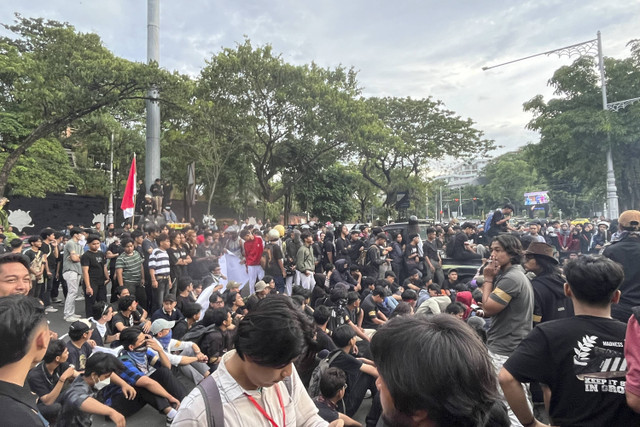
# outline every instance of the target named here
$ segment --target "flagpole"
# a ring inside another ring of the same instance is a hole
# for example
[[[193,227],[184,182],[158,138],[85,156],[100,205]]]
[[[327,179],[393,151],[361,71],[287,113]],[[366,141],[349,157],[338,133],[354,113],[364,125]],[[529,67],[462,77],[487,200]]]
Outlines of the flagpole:
[[[134,212],[133,212],[131,228],[132,230],[134,229],[135,221],[136,206],[137,188],[136,189],[137,183],[137,169],[136,171],[136,177],[134,180],[134,190],[133,194]],[[136,154],[134,151],[134,161],[136,164],[136,170],[137,168],[137,163]]]

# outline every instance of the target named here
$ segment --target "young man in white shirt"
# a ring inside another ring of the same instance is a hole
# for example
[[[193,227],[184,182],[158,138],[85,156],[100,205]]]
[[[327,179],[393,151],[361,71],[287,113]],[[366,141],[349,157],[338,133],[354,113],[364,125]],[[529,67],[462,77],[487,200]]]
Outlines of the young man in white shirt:
[[[216,412],[216,408],[207,407],[208,400],[202,393],[205,381],[215,381],[215,386],[219,391],[225,427],[289,425],[314,427],[327,426],[343,426],[342,419],[329,424],[318,415],[318,410],[307,393],[292,363],[305,349],[312,338],[312,326],[301,311],[296,309],[288,297],[281,295],[274,295],[259,302],[255,310],[251,312],[240,322],[235,338],[235,349],[224,354],[216,371],[191,392],[183,401],[173,423],[173,427],[198,426],[208,426],[208,410]]]

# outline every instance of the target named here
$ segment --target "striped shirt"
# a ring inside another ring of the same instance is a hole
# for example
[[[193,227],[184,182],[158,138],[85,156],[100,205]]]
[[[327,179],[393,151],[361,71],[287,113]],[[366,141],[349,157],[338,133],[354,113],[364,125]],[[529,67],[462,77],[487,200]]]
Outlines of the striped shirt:
[[[130,255],[123,253],[117,257],[116,265],[116,269],[122,269],[123,285],[126,286],[136,286],[142,284],[142,271],[141,267],[143,263],[143,259],[138,252],[134,250],[132,254]]]
[[[160,275],[162,276],[169,275],[170,271],[170,262],[168,252],[159,248],[155,248],[149,258],[149,269],[154,271],[156,275]]]

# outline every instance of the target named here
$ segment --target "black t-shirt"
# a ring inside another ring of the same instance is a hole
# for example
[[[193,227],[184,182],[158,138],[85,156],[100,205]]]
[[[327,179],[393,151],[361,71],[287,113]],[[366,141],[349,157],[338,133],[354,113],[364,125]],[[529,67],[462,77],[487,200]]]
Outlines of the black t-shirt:
[[[84,371],[87,359],[91,355],[92,351],[91,345],[87,342],[84,343],[81,348],[76,347],[70,340],[66,345],[66,346],[69,351],[69,356],[66,362],[74,365],[77,371]]]
[[[549,414],[553,425],[572,426],[601,426],[606,425],[625,426],[640,425],[640,415],[636,414],[626,405],[625,390],[625,377],[626,363],[623,350],[626,328],[625,324],[613,319],[582,315],[546,322],[539,325],[522,341],[504,365],[505,369],[511,373],[515,379],[521,382],[537,382],[548,385],[551,391]]]
[[[330,423],[338,419],[339,417],[337,409],[329,402],[324,399],[320,395],[312,400],[316,406],[318,410],[318,415],[326,421]]]
[[[264,251],[270,253],[269,257],[270,256],[265,273],[273,277],[276,276],[282,276],[282,272],[278,260],[284,260],[284,256],[282,250],[278,244],[271,243],[267,243],[264,248]]]
[[[335,344],[329,335],[318,327],[316,327],[316,341],[319,345],[321,349],[325,349],[331,351],[338,349]]]
[[[364,316],[362,326],[364,328],[373,329],[377,329],[378,325],[371,320],[377,318],[378,308],[377,304],[373,300],[373,296],[369,293],[364,299],[361,304],[361,307],[364,313]]]
[[[43,242],[40,249],[43,253],[43,254],[47,256],[47,263],[50,271],[53,275],[55,272],[56,264],[58,259],[53,255],[55,254],[56,242],[50,244]]]
[[[436,240],[432,242],[425,240],[423,244],[423,251],[424,255],[430,259],[435,268],[438,265],[436,265],[439,261],[438,251],[437,247]]]
[[[125,251],[124,250],[120,244],[113,242],[115,243],[112,243],[108,246],[107,251],[110,252],[114,254],[121,254]],[[111,276],[115,275],[117,257],[109,259],[109,272]]]
[[[31,391],[40,397],[41,397],[50,393],[56,385],[62,373],[69,367],[68,363],[62,363],[55,369],[51,375],[49,373],[44,362],[42,362],[30,370],[27,376],[27,382]]]
[[[126,328],[132,326],[133,326],[134,322],[133,315],[127,316],[125,316],[121,313],[119,312],[113,316],[112,319],[112,324],[113,330],[117,331],[116,325],[119,323],[123,323],[124,327]]]
[[[497,235],[502,232],[507,232],[507,226],[506,222],[501,224],[497,224],[497,222],[503,220],[505,217],[501,210],[499,209],[494,212],[491,222],[490,230],[486,233],[489,237],[493,237]]]
[[[348,354],[341,350],[336,350],[341,352],[336,358],[330,365],[330,367],[335,367],[341,369],[345,372],[347,379],[347,389],[352,388],[357,381],[361,373],[360,369],[363,363],[354,357]]]
[[[104,273],[105,257],[104,253],[100,251],[94,252],[90,251],[86,251],[81,257],[81,265],[84,267],[89,266],[88,273],[91,284],[95,286],[104,285],[105,281]]]

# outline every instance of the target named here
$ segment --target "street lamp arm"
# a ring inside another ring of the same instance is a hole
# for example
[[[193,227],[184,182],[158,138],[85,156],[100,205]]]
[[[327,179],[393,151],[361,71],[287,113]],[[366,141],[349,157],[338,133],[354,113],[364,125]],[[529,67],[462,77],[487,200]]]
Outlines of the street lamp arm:
[[[611,111],[615,111],[616,112],[627,107],[628,106],[640,101],[640,97],[636,97],[638,98],[634,98],[616,102],[608,103],[606,105],[606,109]]]
[[[566,55],[570,57],[574,55],[583,56],[593,51],[597,51],[597,39],[593,39],[587,41],[544,52],[531,55],[496,65],[482,67],[483,72],[484,71],[495,68],[536,57],[544,55],[548,56],[555,53],[560,57]]]

